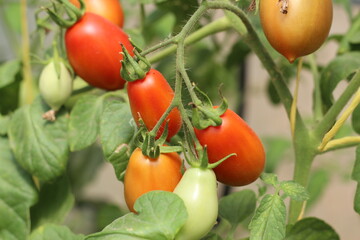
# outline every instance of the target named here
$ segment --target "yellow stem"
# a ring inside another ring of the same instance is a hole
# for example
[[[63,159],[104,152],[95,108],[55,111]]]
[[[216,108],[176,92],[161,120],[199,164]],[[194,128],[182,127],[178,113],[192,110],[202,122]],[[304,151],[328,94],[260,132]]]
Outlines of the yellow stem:
[[[325,135],[318,149],[318,150],[323,151],[327,146],[330,141],[336,134],[343,125],[348,118],[353,112],[355,108],[359,105],[360,101],[360,89],[358,89],[353,99],[348,107],[343,113],[333,126]],[[333,141],[337,141],[339,140],[335,140]]]
[[[293,99],[290,111],[290,124],[292,136],[294,137],[295,133],[296,123],[297,105],[298,99],[299,86],[300,80],[300,75],[302,67],[302,58],[300,58],[298,63],[297,70],[296,82]]]
[[[322,150],[324,152],[334,149],[342,148],[343,147],[354,146],[360,144],[360,136],[347,136],[349,137],[345,137],[329,141],[326,145]]]

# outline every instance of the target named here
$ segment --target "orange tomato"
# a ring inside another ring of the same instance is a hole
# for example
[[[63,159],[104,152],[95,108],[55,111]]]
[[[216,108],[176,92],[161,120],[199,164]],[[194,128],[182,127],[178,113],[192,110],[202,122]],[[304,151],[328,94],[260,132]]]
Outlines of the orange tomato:
[[[331,28],[333,9],[331,0],[260,0],[260,14],[261,24],[268,40],[274,48],[291,62],[295,61],[299,57],[307,55],[317,50],[323,43],[327,37]]]
[[[124,21],[124,15],[122,7],[119,0],[84,0],[84,1],[86,5],[86,10],[87,12],[91,12],[99,15],[109,20],[120,27],[123,27]],[[71,3],[78,7],[80,7],[79,1],[77,0],[70,0]]]
[[[124,181],[124,192],[126,204],[131,211],[135,212],[133,207],[136,200],[142,195],[150,191],[156,190],[160,190],[172,192],[181,179],[182,175],[181,170],[182,162],[179,155],[176,153],[162,153],[158,158],[154,159],[143,155],[141,149],[137,147],[131,155],[125,174]]]

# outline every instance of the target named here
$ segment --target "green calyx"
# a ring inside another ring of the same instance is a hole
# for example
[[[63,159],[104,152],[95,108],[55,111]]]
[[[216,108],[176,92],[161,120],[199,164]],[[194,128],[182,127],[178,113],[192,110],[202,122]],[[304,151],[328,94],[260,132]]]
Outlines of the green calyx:
[[[178,146],[168,146],[164,145],[166,141],[168,134],[168,126],[166,123],[165,129],[160,137],[161,138],[156,139],[152,132],[149,132],[146,127],[143,121],[141,119],[139,120],[140,126],[136,138],[136,143],[135,143],[138,147],[142,149],[142,154],[151,158],[154,159],[158,158],[161,153],[181,152],[182,148]]]
[[[126,48],[122,45],[122,53],[124,57],[121,61],[122,65],[120,73],[122,78],[127,81],[132,82],[130,81],[135,81],[139,79],[143,79],[151,68],[151,64],[150,63],[145,57],[140,54],[142,50],[130,39],[130,41],[134,47],[133,51],[135,55],[136,56],[132,57]]]
[[[193,124],[195,128],[200,129],[204,129],[210,126],[220,126],[222,123],[221,115],[223,115],[227,109],[228,108],[228,104],[226,99],[222,97],[222,102],[220,106],[215,108],[213,106],[210,99],[209,100],[208,96],[196,87],[195,89],[200,95],[202,99],[202,100],[201,104],[193,104],[192,119]]]
[[[182,150],[184,153],[185,159],[190,166],[194,168],[208,169],[212,169],[218,166],[223,162],[229,158],[237,155],[234,153],[230,154],[221,159],[216,162],[212,163],[209,163],[208,160],[207,148],[206,146],[195,154],[194,153],[190,151],[186,151],[185,147],[182,145],[183,150]],[[191,159],[197,159],[196,161]]]
[[[53,8],[45,8],[45,9],[51,18],[55,23],[61,27],[66,28],[68,28],[75,24],[79,19],[81,19],[85,12],[85,4],[83,0],[79,0],[80,6],[80,8],[78,8],[71,3],[67,0],[55,0],[58,4],[52,3]],[[63,7],[68,17],[68,19],[63,19],[58,13],[60,9],[59,8],[60,6]]]

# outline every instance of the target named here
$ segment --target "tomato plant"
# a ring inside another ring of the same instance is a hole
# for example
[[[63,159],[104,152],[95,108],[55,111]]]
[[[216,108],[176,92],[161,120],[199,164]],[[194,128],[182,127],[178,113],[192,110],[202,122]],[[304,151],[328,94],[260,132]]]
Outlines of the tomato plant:
[[[121,48],[120,42],[126,47],[131,54],[132,52],[132,46],[128,39],[128,35],[115,25],[105,20],[101,17],[92,13],[85,13],[83,17],[71,27],[67,29],[65,36],[65,42],[67,55],[70,63],[77,75],[78,75],[93,86],[108,90],[114,90],[123,88],[125,81],[121,78],[119,74],[121,67],[120,59],[122,61]]]
[[[182,177],[181,168],[181,159],[177,153],[160,154],[159,158],[153,159],[144,155],[143,154],[140,148],[136,148],[130,157],[124,180],[124,194],[127,206],[132,211],[134,211],[133,207],[136,200],[142,195],[150,191],[156,190],[173,191],[176,186]]]
[[[107,19],[120,27],[123,27],[124,21],[124,15],[121,3],[117,0],[87,0],[85,1],[84,1],[86,5],[86,11],[94,13],[99,15]],[[78,0],[70,0],[71,3],[80,8],[80,4]]]
[[[247,124],[242,118],[232,111],[228,109],[221,117],[223,123],[219,126],[211,126],[203,130],[195,129],[196,135],[202,145],[207,146],[207,150],[210,164],[216,162],[230,154],[235,153],[237,156],[232,156],[226,160],[214,169],[218,181],[231,186],[239,186],[246,185],[256,180],[263,171],[265,163],[265,154],[263,146],[259,138],[256,134]]]
[[[138,124],[140,118],[141,118],[149,130],[152,130],[170,105],[174,97],[174,93],[170,85],[161,73],[154,69],[150,69],[150,70],[143,79],[135,80],[137,81],[128,82],[127,86],[128,96],[133,117]],[[160,137],[163,132],[167,123],[168,131],[168,139],[175,135],[181,128],[181,117],[178,109],[173,109],[169,114],[157,133],[157,137]]]
[[[360,208],[360,52],[360,16],[358,6],[348,0],[329,1],[289,0],[222,0],[200,1],[141,0],[121,1],[128,25],[124,29],[92,11],[103,9],[99,4],[111,4],[104,14],[109,17],[121,2],[86,0],[71,1],[67,0],[24,0],[20,1],[0,1],[0,109],[0,239],[9,240],[35,239],[68,240],[138,239],[158,240],[191,239],[212,239],[291,240],[296,239],[357,240]],[[331,204],[337,206],[329,211],[328,196],[335,191],[339,198],[331,198]],[[330,47],[331,54],[316,50],[323,44]],[[334,12],[335,26],[327,39]],[[339,224],[338,219],[345,219],[354,224]],[[341,185],[354,194],[342,194]],[[262,41],[266,36],[273,47]],[[281,110],[268,103],[281,105]],[[50,112],[56,114],[56,118],[50,118]],[[286,57],[275,53],[274,48]]]
[[[292,62],[299,57],[307,55],[317,50],[325,41],[329,33],[332,21],[333,9],[331,0],[319,1],[315,2],[310,0],[262,0],[260,3],[260,13],[261,24],[265,34],[270,43],[276,50],[287,58],[291,62]]]

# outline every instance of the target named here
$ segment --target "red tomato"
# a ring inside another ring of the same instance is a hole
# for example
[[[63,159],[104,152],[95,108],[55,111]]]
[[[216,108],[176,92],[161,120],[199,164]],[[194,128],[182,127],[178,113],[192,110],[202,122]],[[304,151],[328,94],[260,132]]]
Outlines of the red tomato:
[[[232,156],[213,169],[218,181],[225,184],[233,186],[241,186],[249,184],[257,179],[263,171],[265,162],[265,154],[263,146],[260,140],[253,130],[249,127],[243,119],[234,112],[228,109],[221,117],[222,121],[221,125],[215,127],[211,126],[203,130],[195,129],[195,133],[201,144],[207,147],[208,158],[210,163],[214,163],[230,154],[235,153],[238,155]]]
[[[86,6],[86,10],[87,12],[91,12],[99,15],[107,19],[120,27],[123,27],[124,19],[124,15],[122,7],[119,0],[84,0],[84,2]],[[77,0],[70,0],[71,3],[78,7],[80,7],[79,1]]]
[[[150,191],[156,190],[160,190],[172,192],[182,177],[181,171],[182,161],[177,153],[171,153],[161,154],[157,159],[152,159],[143,155],[141,149],[137,147],[131,155],[125,174],[124,181],[124,192],[126,203],[129,209],[134,212],[134,208],[133,207],[136,200],[142,195]]]
[[[107,90],[114,90],[123,88],[125,81],[120,77],[121,61],[123,57],[120,53],[122,51],[120,43],[124,44],[127,50],[133,55],[131,42],[130,44],[127,34],[122,31],[119,27],[98,15],[91,13],[85,13],[83,17],[71,27],[67,29],[65,36],[65,42],[67,54],[70,63],[77,75],[93,86]]]
[[[271,45],[291,62],[295,61],[296,58],[309,54],[317,50],[323,43],[327,37],[331,27],[333,10],[331,0],[261,0],[260,3],[260,13],[261,24],[265,34]]]
[[[150,69],[150,71],[146,74],[145,78],[134,81],[127,84],[127,88],[132,114],[134,119],[138,123],[140,116],[149,130],[153,129],[156,124],[173,100],[174,92],[166,80],[161,73],[154,69]],[[175,135],[181,128],[181,116],[178,109],[173,109],[165,120],[168,121],[168,139]],[[164,122],[157,133],[157,137],[160,137],[165,127],[166,123]]]

